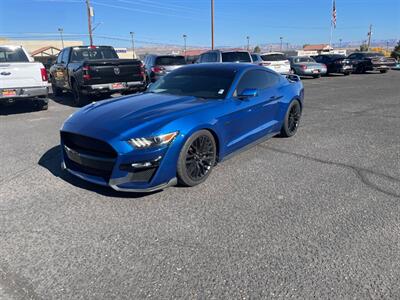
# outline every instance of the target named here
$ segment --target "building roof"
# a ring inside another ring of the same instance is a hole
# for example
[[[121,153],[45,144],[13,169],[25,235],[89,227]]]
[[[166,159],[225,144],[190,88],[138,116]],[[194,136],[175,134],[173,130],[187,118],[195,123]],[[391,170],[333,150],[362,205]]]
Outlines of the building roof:
[[[308,51],[316,51],[329,50],[333,48],[329,46],[331,45],[325,44],[313,44],[309,45],[305,45],[303,48],[303,50]]]
[[[40,54],[43,56],[51,56],[55,55],[54,52],[60,52],[60,49],[57,48],[52,46],[44,46],[46,47],[42,47],[36,50],[32,51],[31,55],[34,56],[36,56]]]

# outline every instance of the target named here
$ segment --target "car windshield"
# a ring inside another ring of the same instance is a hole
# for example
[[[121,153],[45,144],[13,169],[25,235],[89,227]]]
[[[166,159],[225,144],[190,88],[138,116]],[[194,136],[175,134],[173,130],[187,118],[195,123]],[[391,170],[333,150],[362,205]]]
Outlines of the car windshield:
[[[95,47],[91,48],[87,47],[89,48],[73,48],[71,56],[71,61],[74,62],[79,62],[85,60],[110,59],[118,59],[118,55],[116,53],[114,49],[107,47]]]
[[[222,52],[222,62],[251,62],[251,58],[248,52]]]
[[[234,70],[219,70],[214,68],[210,69],[200,68],[180,68],[161,78],[149,88],[148,92],[153,93],[161,93],[185,96],[193,96],[203,98],[221,99],[225,98],[228,91],[236,74]]]
[[[296,57],[295,59],[294,57],[294,62],[296,63],[311,62],[315,62],[315,60],[310,57]]]
[[[20,48],[0,47],[0,62],[29,62],[29,59],[21,48]]]
[[[186,64],[185,58],[182,56],[160,56],[156,58],[156,60],[155,64],[158,65],[170,66],[171,65],[182,65]]]
[[[287,60],[286,56],[282,54],[265,54],[261,56],[264,61],[282,61]]]

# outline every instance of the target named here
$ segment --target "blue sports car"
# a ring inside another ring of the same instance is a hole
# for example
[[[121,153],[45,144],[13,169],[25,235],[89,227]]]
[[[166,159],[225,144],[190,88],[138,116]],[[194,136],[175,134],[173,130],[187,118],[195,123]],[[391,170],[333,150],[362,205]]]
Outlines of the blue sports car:
[[[186,66],[174,71],[157,81],[144,93],[90,104],[77,111],[66,120],[61,129],[62,168],[87,181],[102,185],[110,186],[117,191],[148,192],[159,190],[178,183],[185,186],[194,186],[206,180],[215,165],[237,151],[278,134],[285,137],[293,136],[297,131],[302,113],[304,92],[302,83],[296,75],[289,75],[285,77],[263,67],[247,64],[232,64],[203,64]]]

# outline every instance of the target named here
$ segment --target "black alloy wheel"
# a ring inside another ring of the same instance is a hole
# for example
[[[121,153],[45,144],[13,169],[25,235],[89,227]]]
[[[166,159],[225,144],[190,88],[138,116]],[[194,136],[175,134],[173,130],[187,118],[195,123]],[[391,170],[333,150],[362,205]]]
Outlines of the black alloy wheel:
[[[82,106],[86,105],[88,102],[88,97],[81,92],[77,83],[73,82],[72,86],[72,90],[74,101],[74,105],[79,107]]]
[[[286,137],[290,137],[295,135],[298,129],[300,122],[302,110],[301,112],[301,106],[298,100],[293,100],[289,106],[285,118],[281,131],[281,136]]]
[[[200,130],[191,136],[186,142],[181,151],[177,167],[179,182],[185,186],[193,186],[204,182],[209,175],[216,162],[216,143],[212,134],[206,130]]]

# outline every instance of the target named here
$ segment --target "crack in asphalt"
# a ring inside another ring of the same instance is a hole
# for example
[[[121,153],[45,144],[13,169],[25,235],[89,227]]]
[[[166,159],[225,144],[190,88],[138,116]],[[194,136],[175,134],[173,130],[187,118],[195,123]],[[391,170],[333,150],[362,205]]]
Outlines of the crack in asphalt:
[[[389,191],[381,187],[367,178],[366,174],[371,174],[380,177],[382,177],[387,180],[398,183],[400,184],[400,180],[396,178],[389,175],[367,169],[366,168],[358,167],[348,164],[326,160],[305,155],[284,150],[268,146],[261,144],[257,145],[266,150],[274,151],[280,153],[294,156],[309,160],[320,163],[341,167],[349,169],[353,171],[356,175],[364,184],[373,189],[383,193],[389,196],[395,197],[396,198],[400,198],[400,194],[395,192]]]

